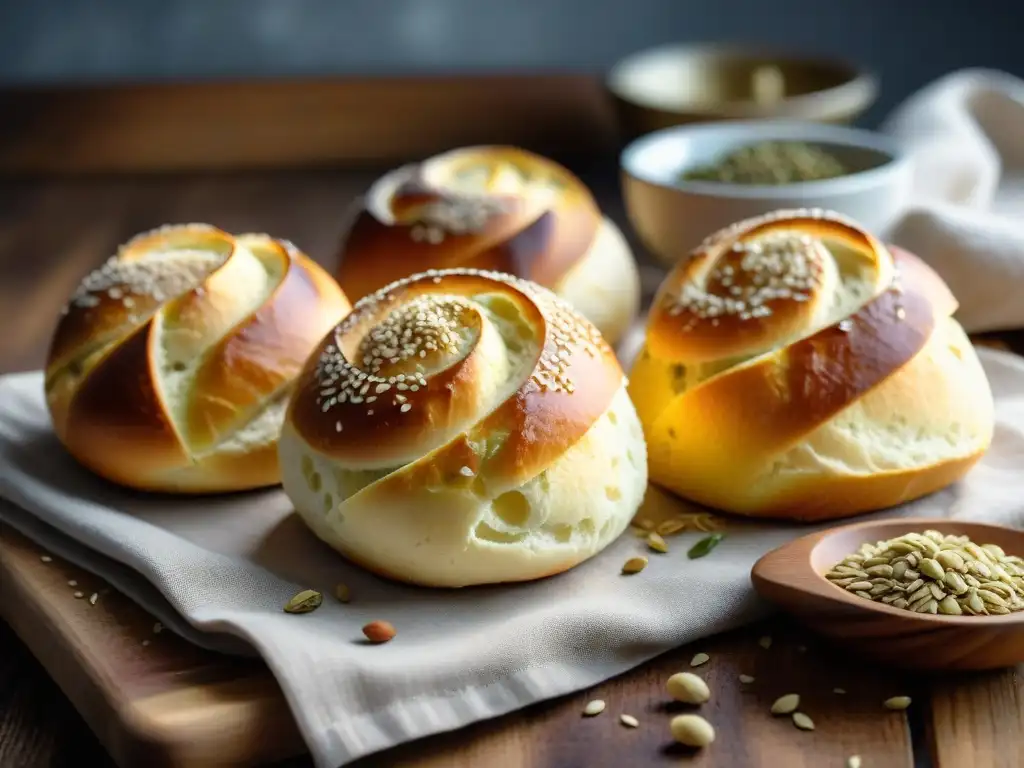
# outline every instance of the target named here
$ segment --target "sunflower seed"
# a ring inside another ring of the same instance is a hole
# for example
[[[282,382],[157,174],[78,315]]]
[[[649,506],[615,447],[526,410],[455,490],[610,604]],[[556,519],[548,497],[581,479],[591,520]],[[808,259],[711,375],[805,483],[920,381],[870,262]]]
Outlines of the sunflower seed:
[[[962,615],[962,609],[954,596],[947,596],[938,603],[938,612],[947,615]]]

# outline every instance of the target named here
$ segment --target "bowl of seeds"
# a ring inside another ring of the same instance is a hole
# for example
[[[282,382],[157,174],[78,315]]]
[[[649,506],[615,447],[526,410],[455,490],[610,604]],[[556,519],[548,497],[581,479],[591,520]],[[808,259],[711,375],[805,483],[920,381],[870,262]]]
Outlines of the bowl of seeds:
[[[726,121],[670,127],[638,138],[626,147],[620,157],[621,181],[627,214],[642,243],[660,261],[669,266],[698,245],[706,235],[741,220],[786,208],[825,208],[845,215],[883,239],[905,208],[911,189],[913,169],[910,156],[898,142],[878,132],[810,122],[766,121]]]
[[[956,520],[904,518],[847,525],[810,534],[768,553],[753,567],[752,582],[760,595],[789,612],[808,627],[859,654],[893,666],[911,669],[971,670],[1000,668],[1024,663],[1024,530]]]

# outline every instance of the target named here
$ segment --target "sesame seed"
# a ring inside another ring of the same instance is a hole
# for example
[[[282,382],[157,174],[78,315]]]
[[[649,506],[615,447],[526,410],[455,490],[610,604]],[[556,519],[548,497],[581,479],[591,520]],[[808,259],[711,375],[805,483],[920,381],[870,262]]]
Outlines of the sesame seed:
[[[734,316],[744,321],[772,315],[771,302],[782,300],[805,301],[821,283],[822,265],[829,253],[822,242],[807,235],[785,232],[771,232],[753,240],[733,243],[728,252],[705,278],[686,282],[675,296],[668,296],[665,302],[670,316],[686,315],[688,319],[709,320],[712,326],[719,326],[721,317]],[[687,331],[692,323],[688,321],[684,327]]]

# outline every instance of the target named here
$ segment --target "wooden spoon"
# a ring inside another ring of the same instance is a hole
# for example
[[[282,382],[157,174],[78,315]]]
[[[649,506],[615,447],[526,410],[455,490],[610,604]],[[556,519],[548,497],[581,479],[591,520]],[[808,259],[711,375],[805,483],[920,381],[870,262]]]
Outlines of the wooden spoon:
[[[905,518],[847,525],[804,536],[764,555],[752,569],[752,582],[757,592],[812,629],[855,652],[895,667],[923,670],[977,670],[999,668],[1024,663],[1024,611],[996,616],[952,616],[915,613],[857,596],[825,580],[824,573],[865,544],[931,529],[947,534],[966,535],[976,544],[997,544],[1009,555],[1024,555],[1024,531],[998,526],[954,520]]]

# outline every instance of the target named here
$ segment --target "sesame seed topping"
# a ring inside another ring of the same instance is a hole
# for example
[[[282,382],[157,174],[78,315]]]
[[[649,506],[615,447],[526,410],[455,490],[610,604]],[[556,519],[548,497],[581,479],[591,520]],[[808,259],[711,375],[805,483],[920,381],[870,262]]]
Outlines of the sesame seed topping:
[[[821,283],[823,264],[829,253],[822,241],[794,231],[769,232],[755,239],[734,243],[705,277],[702,284],[692,281],[685,283],[675,295],[667,297],[666,304],[669,314],[675,316],[684,314],[702,320],[709,319],[712,326],[718,326],[722,317],[735,316],[742,320],[767,317],[773,314],[771,301],[807,301]],[[692,319],[683,328],[692,327]]]
[[[477,276],[511,285],[534,301],[546,320],[546,332],[538,363],[529,380],[539,391],[573,393],[576,387],[569,374],[573,355],[581,351],[594,358],[607,347],[599,332],[563,301],[547,290],[507,274],[471,269],[432,270],[401,280],[359,300],[349,315],[335,330],[335,338],[340,338],[378,313],[384,317],[365,333],[350,361],[335,342],[325,346],[317,364],[318,405],[325,414],[339,404],[387,403],[405,414],[415,406],[408,395],[429,387],[424,358],[443,360],[463,356],[472,340],[478,311],[470,297],[448,293],[421,293],[403,302],[399,291],[415,283],[443,281],[444,277]],[[394,395],[378,400],[378,396],[390,392]],[[340,431],[341,420],[335,421],[336,431]],[[367,416],[375,412],[367,408]]]
[[[157,304],[176,297],[196,288],[213,271],[225,262],[225,255],[211,250],[183,248],[155,248],[138,257],[124,258],[133,243],[138,243],[141,238],[153,236],[178,227],[171,227],[137,236],[119,249],[118,253],[83,278],[73,294],[65,311],[71,308],[90,309],[98,306],[104,296],[119,302],[127,309],[135,307],[139,297],[147,297]]]

